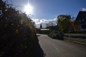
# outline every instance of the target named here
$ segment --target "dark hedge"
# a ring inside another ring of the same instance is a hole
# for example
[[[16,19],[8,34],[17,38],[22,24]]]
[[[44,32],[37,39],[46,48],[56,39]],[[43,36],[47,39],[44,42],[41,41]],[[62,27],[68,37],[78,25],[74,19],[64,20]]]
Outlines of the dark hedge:
[[[32,23],[31,22],[30,18],[29,18],[23,13],[19,13],[19,11],[17,11],[11,7],[6,9],[8,10],[6,12],[3,10],[2,9],[3,13],[4,14],[0,15],[0,57],[34,57],[34,52],[35,46],[38,41],[36,34],[35,29]]]

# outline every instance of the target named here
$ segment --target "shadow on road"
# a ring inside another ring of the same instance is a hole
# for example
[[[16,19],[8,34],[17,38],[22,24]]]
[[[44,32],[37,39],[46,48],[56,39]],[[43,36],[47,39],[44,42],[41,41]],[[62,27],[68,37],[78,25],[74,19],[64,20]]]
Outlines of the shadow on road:
[[[36,57],[45,57],[45,55],[40,45],[39,44],[38,42],[36,45],[35,56]]]

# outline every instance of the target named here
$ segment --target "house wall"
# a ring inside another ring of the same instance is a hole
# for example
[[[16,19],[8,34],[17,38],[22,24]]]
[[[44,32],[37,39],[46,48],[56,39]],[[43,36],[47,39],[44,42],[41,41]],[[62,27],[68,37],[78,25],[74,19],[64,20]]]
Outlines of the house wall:
[[[86,11],[81,11],[78,13],[78,17],[77,15],[76,22],[77,20],[80,24],[80,28],[82,29],[79,30],[83,31],[86,31]]]
[[[76,21],[80,22],[82,24],[86,23],[86,12],[80,11],[76,19]]]
[[[86,31],[86,22],[85,24],[81,24],[81,25],[80,28],[81,26],[81,31]]]

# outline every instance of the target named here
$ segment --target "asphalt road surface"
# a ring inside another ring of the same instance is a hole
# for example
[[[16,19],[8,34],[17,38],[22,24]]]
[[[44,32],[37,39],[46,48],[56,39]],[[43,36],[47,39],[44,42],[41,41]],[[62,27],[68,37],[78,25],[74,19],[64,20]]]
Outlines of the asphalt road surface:
[[[86,57],[86,46],[79,45],[74,43],[68,42],[61,40],[53,39],[49,37],[46,35],[39,34],[38,37],[39,40],[39,44],[40,48],[38,48],[38,51],[36,53],[40,55],[36,57]]]

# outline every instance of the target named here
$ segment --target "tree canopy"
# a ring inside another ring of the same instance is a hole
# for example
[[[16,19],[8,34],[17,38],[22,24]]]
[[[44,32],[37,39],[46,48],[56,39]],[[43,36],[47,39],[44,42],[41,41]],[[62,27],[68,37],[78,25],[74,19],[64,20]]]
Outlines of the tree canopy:
[[[71,22],[71,16],[69,15],[59,15],[57,18],[57,22],[59,29],[63,32],[68,32],[69,27]]]

